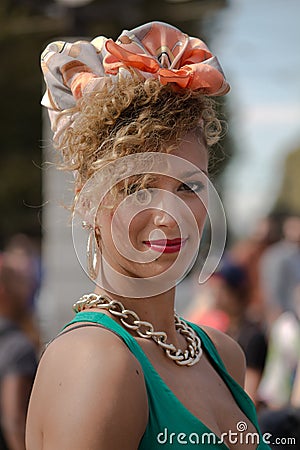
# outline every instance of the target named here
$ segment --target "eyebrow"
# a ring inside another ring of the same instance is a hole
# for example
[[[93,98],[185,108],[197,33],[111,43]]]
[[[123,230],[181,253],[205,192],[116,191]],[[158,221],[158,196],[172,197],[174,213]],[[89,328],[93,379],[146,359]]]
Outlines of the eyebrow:
[[[208,176],[208,172],[207,171],[203,169],[200,169],[198,170],[186,172],[183,174],[181,175],[185,177],[190,177],[194,175],[202,174],[203,173],[207,176]]]

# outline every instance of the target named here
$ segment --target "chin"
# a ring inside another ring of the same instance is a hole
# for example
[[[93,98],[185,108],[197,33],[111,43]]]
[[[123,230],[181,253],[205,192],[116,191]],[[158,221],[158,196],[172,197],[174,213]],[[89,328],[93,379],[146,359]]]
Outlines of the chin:
[[[143,268],[139,267],[131,271],[131,276],[139,278],[151,278],[160,276],[165,274],[168,280],[173,280],[174,286],[180,278],[181,279],[183,275],[186,271],[186,267],[173,267],[175,260],[173,257],[171,261],[162,261],[159,257],[156,261],[143,265]]]
[[[145,263],[135,263],[124,258],[107,258],[107,261],[115,271],[129,278],[133,278],[146,279],[165,275],[169,281],[174,280],[174,286],[181,277],[185,274],[188,266],[188,261],[182,261],[180,265],[175,264],[178,256],[178,254],[168,254],[158,255],[154,261]]]

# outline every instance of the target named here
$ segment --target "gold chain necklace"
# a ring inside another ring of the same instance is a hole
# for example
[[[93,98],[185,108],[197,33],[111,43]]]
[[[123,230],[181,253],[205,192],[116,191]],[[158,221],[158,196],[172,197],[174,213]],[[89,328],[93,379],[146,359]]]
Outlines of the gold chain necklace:
[[[73,310],[77,313],[86,309],[97,308],[104,309],[110,312],[111,314],[119,319],[123,326],[133,331],[140,337],[148,339],[150,338],[164,350],[167,356],[177,364],[182,366],[184,365],[191,366],[197,363],[202,355],[201,340],[192,328],[175,313],[174,315],[175,321],[175,327],[178,332],[183,335],[187,343],[187,350],[177,349],[173,344],[167,343],[167,334],[162,331],[155,331],[153,325],[149,322],[140,320],[139,316],[133,311],[126,309],[120,301],[114,300],[105,295],[98,295],[93,293],[84,295],[73,305]]]

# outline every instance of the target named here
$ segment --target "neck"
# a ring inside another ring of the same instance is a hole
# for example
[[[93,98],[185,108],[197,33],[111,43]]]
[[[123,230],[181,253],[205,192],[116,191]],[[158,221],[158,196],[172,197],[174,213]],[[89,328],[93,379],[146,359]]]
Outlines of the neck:
[[[101,289],[97,286],[94,292],[98,295],[105,294],[112,299],[120,301],[126,309],[134,311],[139,316],[140,320],[146,321],[151,323],[156,331],[162,331],[166,332],[170,341],[174,342],[178,338],[178,334],[175,329],[174,314],[175,288],[173,288],[166,292],[155,296],[143,298],[135,298],[123,297],[105,290]]]

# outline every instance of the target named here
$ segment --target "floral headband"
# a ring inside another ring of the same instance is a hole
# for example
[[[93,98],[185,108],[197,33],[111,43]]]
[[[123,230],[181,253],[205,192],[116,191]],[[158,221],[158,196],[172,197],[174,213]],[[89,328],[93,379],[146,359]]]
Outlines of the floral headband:
[[[41,59],[41,66],[43,71],[47,89],[41,103],[48,108],[55,141],[59,140],[61,133],[72,124],[75,118],[71,113],[60,116],[60,112],[70,109],[76,105],[76,101],[99,85],[104,77],[111,76],[117,81],[121,76],[129,76],[133,73],[143,79],[151,77],[159,80],[162,85],[170,83],[181,88],[195,90],[202,90],[204,95],[211,96],[220,96],[226,94],[230,89],[217,58],[211,54],[204,42],[197,38],[190,37],[174,27],[162,22],[151,22],[129,31],[125,30],[116,41],[100,36],[91,41],[80,41],[73,43],[58,41],[49,44],[43,53]]]

